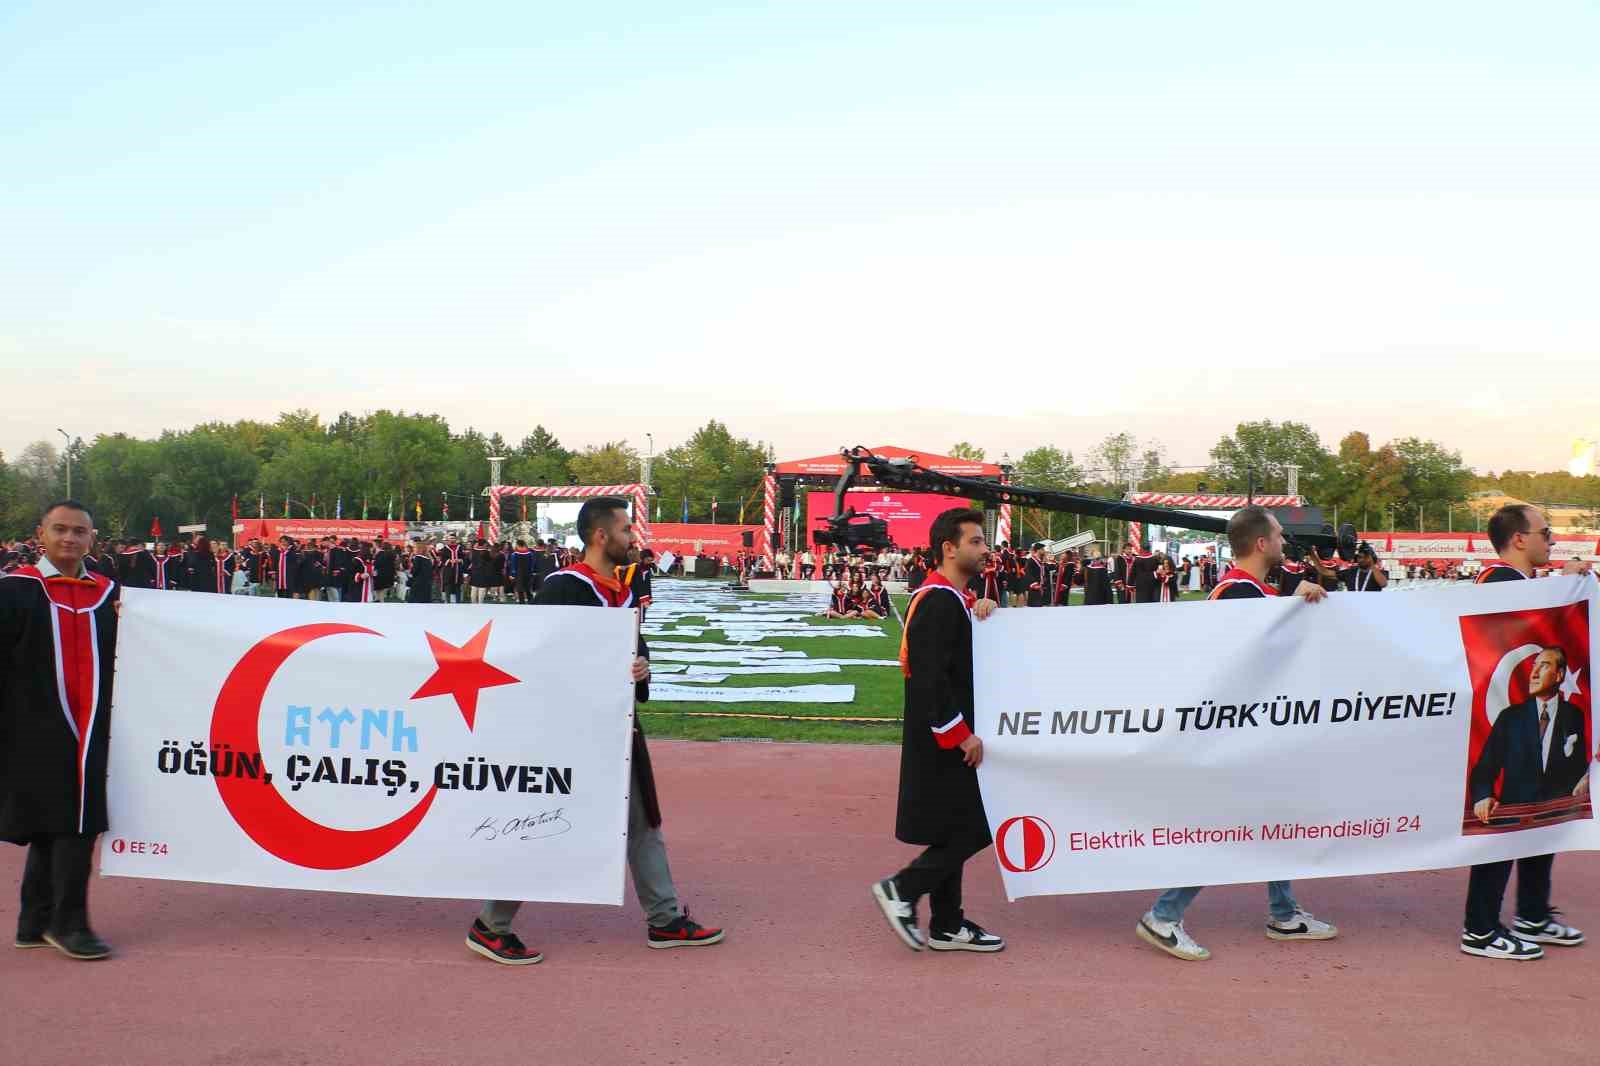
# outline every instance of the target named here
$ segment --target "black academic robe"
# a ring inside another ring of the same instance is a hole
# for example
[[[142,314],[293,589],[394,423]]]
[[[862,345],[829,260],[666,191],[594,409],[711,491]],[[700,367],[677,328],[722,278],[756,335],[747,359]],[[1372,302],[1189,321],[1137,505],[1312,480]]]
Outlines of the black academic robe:
[[[299,580],[300,552],[292,548],[287,549],[280,547],[274,553],[275,587],[279,590],[294,593],[301,591]]]
[[[1063,562],[1058,566],[1057,578],[1051,603],[1055,605],[1070,605],[1070,593],[1077,580],[1078,564],[1074,562]]]
[[[433,592],[434,564],[432,557],[426,552],[417,552],[412,556],[406,598],[406,603],[431,603]]]
[[[155,559],[148,550],[140,548],[123,552],[119,554],[117,579],[123,587],[142,588],[147,589],[156,587],[156,570]]]
[[[1027,598],[1027,605],[1031,607],[1043,606],[1046,602],[1047,574],[1047,563],[1030,556],[1026,561],[1023,574],[1023,583]]]
[[[340,589],[341,599],[347,598],[346,594],[354,591],[354,579],[359,569],[355,561],[355,554],[343,546],[334,546],[326,552],[325,563],[327,569],[325,580],[328,587]]]
[[[324,558],[321,551],[313,549],[301,552],[297,561],[296,591],[304,592],[321,589],[324,585],[326,574]]]
[[[1130,603],[1135,592],[1130,556],[1116,555],[1111,559],[1109,572],[1113,592],[1118,603]]]
[[[487,549],[475,549],[471,552],[470,585],[475,588],[491,588],[497,586],[495,559],[494,553]]]
[[[1134,586],[1137,603],[1155,602],[1159,597],[1159,581],[1156,571],[1163,558],[1148,553],[1135,556],[1133,564]]]
[[[0,578],[0,840],[23,844],[38,834],[99,834],[107,828],[105,780],[117,626],[115,607],[119,589],[115,581],[93,573],[85,580],[43,577],[37,567],[27,566]]]
[[[185,552],[182,558],[182,575],[179,587],[184,590],[196,592],[215,592],[215,578],[212,563],[214,557],[208,552],[203,552],[191,549]]]
[[[908,610],[904,639],[908,674],[904,683],[903,733],[895,837],[908,844],[936,845],[958,837],[973,836],[987,841],[988,831],[976,770],[965,765],[963,754],[957,747],[942,747],[938,737],[969,734],[973,726],[974,693],[971,642],[971,617],[961,598],[946,587],[928,587],[918,592]]]
[[[1111,602],[1110,576],[1106,563],[1102,560],[1095,560],[1084,567],[1084,605],[1103,605]]]
[[[442,590],[446,595],[458,592],[461,586],[466,565],[465,555],[460,545],[445,544],[439,547],[436,558],[436,563]]]
[[[397,575],[397,559],[396,554],[392,549],[385,547],[376,552],[373,562],[373,587],[376,592],[381,593],[396,585]]]
[[[534,600],[535,605],[563,605],[597,607],[613,606],[592,579],[582,571],[570,568],[555,573],[546,578]],[[659,827],[662,822],[659,799],[644,732],[638,714],[634,718],[631,762],[634,784],[639,790],[649,825]],[[635,702],[647,702],[649,697],[649,679],[635,684]],[[621,603],[614,606],[634,607],[633,594],[623,586]],[[641,634],[637,642],[637,655],[649,659],[648,647]],[[597,683],[610,683],[603,679],[597,679]]]

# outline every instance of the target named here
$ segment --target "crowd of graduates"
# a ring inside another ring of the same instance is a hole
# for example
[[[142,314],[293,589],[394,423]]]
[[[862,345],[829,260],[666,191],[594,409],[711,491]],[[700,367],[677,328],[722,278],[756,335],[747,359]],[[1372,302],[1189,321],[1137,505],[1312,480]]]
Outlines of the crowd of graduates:
[[[554,540],[495,544],[481,538],[466,544],[455,535],[432,541],[393,543],[384,540],[280,538],[275,544],[252,539],[238,548],[201,536],[157,542],[152,549],[139,541],[97,541],[84,565],[126,587],[346,602],[460,603],[503,602],[531,603],[545,577],[575,562],[579,553],[559,547]],[[0,574],[34,564],[41,555],[41,546],[30,539],[0,544]],[[648,596],[647,580],[655,556],[646,548],[628,576]]]

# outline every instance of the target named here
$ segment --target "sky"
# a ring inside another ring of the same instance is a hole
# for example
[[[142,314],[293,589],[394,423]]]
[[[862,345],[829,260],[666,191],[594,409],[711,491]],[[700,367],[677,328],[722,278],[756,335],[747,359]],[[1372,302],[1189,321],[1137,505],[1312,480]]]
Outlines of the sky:
[[[1129,430],[1191,465],[1240,420],[1308,421],[1332,448],[1346,431],[1439,439],[1480,469],[1565,467],[1574,437],[1600,436],[1600,307],[1592,269],[1600,238],[1600,7],[1591,3],[1178,3],[412,4],[36,4],[11,0],[0,11],[0,448],[13,456],[30,440],[121,431],[146,436],[212,419],[273,418],[280,410],[423,410],[515,440],[542,423],[571,447],[619,439],[665,449],[713,416],[789,459],[863,442],[938,451],[963,438],[1011,456],[1046,442],[1083,454],[1106,433]]]

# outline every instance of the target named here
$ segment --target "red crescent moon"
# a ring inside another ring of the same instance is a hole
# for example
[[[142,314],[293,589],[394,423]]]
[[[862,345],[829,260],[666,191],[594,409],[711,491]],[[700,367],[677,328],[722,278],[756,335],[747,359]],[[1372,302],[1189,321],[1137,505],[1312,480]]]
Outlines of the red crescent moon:
[[[251,778],[213,777],[221,799],[242,830],[263,849],[289,863],[314,869],[335,870],[362,866],[388,853],[414,831],[436,796],[436,785],[407,813],[388,824],[365,830],[338,830],[313,821],[294,809],[271,784]],[[259,751],[259,715],[266,688],[292,652],[321,637],[339,634],[383,635],[361,626],[339,623],[316,623],[290,628],[263,638],[242,657],[222,686],[214,708],[210,737],[213,750],[220,744],[230,744],[236,753]]]

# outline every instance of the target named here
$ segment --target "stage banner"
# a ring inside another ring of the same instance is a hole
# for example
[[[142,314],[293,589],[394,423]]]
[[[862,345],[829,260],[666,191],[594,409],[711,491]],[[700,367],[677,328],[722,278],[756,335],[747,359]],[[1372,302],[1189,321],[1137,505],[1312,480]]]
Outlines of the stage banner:
[[[412,896],[621,904],[633,705],[627,674],[635,648],[635,612],[561,607],[519,611],[455,605],[339,604],[127,589],[120,618],[108,781],[111,828],[101,839],[102,874],[273,887]]]
[[[1296,879],[1451,867],[1600,845],[1588,791],[1595,749],[1591,668],[1596,659],[1597,582],[1586,575],[1461,587],[1437,596],[1334,594],[1316,605],[1296,598],[1002,611],[973,627],[977,734],[985,745],[980,784],[1008,897]]]

